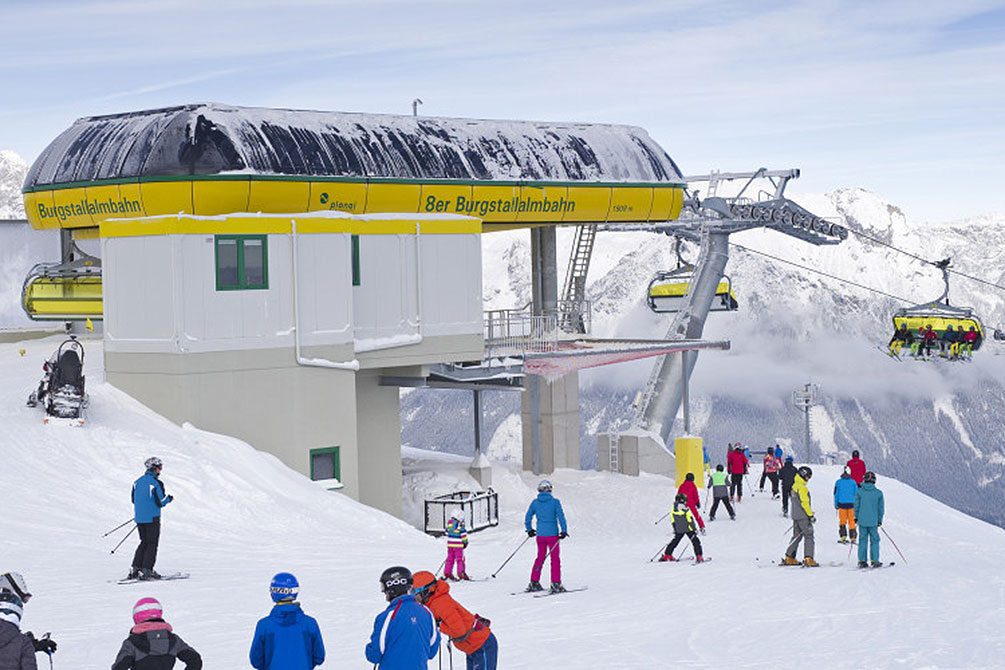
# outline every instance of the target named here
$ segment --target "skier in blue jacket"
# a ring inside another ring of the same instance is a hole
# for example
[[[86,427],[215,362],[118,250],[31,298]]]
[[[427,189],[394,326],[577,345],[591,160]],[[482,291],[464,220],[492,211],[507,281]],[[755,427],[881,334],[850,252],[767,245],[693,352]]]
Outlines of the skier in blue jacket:
[[[536,537],[538,552],[532,569],[528,591],[542,591],[543,588],[539,581],[546,556],[551,555],[551,592],[566,591],[561,582],[561,563],[559,549],[559,541],[568,537],[568,528],[561,502],[552,496],[552,483],[543,479],[538,486],[538,495],[531,503],[525,516],[525,529],[530,537]],[[537,522],[536,531],[532,526],[532,521],[536,516]]]
[[[284,572],[274,575],[270,585],[270,595],[275,604],[268,616],[261,619],[257,623],[249,655],[251,666],[257,670],[312,670],[325,661],[325,649],[317,621],[303,612],[298,602],[299,582],[293,574]]]
[[[135,552],[128,578],[146,580],[157,579],[161,577],[154,569],[159,544],[161,508],[172,502],[173,496],[167,495],[159,477],[163,467],[162,461],[157,457],[149,457],[144,464],[147,471],[133,483],[131,498],[134,505],[134,519],[139,533],[140,543]]]
[[[850,476],[851,472],[849,467],[845,466],[841,476],[835,483],[834,490],[834,507],[838,511],[839,523],[839,543],[846,544],[857,540],[857,532],[853,509],[858,486],[854,479]]]
[[[430,659],[436,656],[440,643],[440,633],[432,614],[427,608],[417,602],[411,592],[413,582],[412,573],[406,568],[398,566],[385,569],[380,578],[381,589],[390,605],[375,618],[373,631],[370,640],[365,649],[365,657],[371,663],[378,665],[379,670],[426,670]]]
[[[880,556],[880,539],[878,529],[882,525],[885,511],[884,494],[875,486],[876,478],[875,472],[865,472],[862,486],[858,489],[854,501],[854,514],[861,531],[861,535],[858,550],[858,568],[865,568],[870,566],[866,561],[867,557],[871,558],[871,567],[881,567]]]

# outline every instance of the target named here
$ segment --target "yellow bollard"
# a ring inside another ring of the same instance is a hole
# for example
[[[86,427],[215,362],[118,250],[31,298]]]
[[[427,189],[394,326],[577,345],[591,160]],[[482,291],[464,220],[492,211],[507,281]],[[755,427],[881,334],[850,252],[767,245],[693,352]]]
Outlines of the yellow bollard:
[[[678,488],[685,479],[687,473],[693,473],[699,490],[703,488],[702,479],[704,475],[703,440],[699,437],[690,436],[675,438],[676,478]]]

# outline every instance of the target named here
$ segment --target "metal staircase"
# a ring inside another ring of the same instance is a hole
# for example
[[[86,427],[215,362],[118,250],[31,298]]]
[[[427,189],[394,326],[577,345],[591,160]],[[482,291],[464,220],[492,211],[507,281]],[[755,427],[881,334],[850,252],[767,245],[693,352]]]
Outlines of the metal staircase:
[[[597,231],[597,224],[577,226],[571,252],[563,290],[563,299],[566,304],[574,306],[586,304],[585,288],[588,271]],[[563,331],[574,333],[585,333],[587,327],[584,320],[583,309],[573,309],[562,312],[560,326]]]

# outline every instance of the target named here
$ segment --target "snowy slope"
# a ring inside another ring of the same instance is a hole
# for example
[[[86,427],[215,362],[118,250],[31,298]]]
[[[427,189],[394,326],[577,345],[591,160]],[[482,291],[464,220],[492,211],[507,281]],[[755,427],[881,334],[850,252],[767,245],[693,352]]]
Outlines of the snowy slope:
[[[989,342],[972,364],[951,366],[892,361],[875,348],[889,339],[890,314],[903,303],[733,247],[727,269],[741,304],[738,313],[711,315],[705,336],[732,340],[730,352],[702,354],[693,379],[696,430],[709,444],[789,442],[802,450],[802,417],[790,407],[791,391],[809,381],[821,386],[821,405],[814,410],[814,438],[825,451],[861,450],[878,471],[904,480],[958,508],[1005,526],[1005,449],[1000,440],[1000,414],[1005,411],[1005,355],[1005,347]],[[797,198],[813,212],[836,219],[851,228],[929,258],[953,257],[955,269],[995,282],[1005,284],[1005,213],[939,224],[908,222],[899,209],[864,189],[842,189],[826,195],[807,195]],[[674,267],[672,240],[643,233],[602,233],[597,240],[587,291],[593,303],[593,333],[603,336],[663,337],[671,317],[651,314],[642,299],[654,271]],[[736,243],[884,291],[914,303],[935,299],[942,292],[939,272],[852,234],[841,246],[817,248],[775,232],[759,230],[733,236]],[[583,464],[594,464],[594,433],[625,425],[633,416],[630,405],[650,374],[651,362],[642,361],[582,373]],[[528,235],[519,231],[486,235],[483,242],[485,306],[498,309],[523,304],[530,299]],[[406,443],[464,453],[472,448],[469,434],[450,435],[445,413],[469,422],[470,398],[420,390],[404,400],[405,410],[426,407],[403,432]],[[1005,322],[1005,293],[958,277],[951,286],[953,303],[975,306],[989,329]],[[486,440],[518,407],[518,397],[497,392],[486,396]],[[559,265],[564,273],[572,231],[559,230]],[[693,261],[697,251],[689,247],[685,255]]]
[[[52,340],[0,347],[0,555],[3,568],[24,571],[36,596],[28,606],[25,628],[53,632],[60,645],[55,667],[84,669],[108,667],[129,627],[131,604],[143,594],[159,597],[175,630],[204,654],[207,668],[243,668],[254,621],[268,610],[267,581],[275,570],[292,570],[301,578],[304,608],[319,619],[330,653],[326,668],[367,668],[361,654],[374,615],[382,606],[375,578],[389,564],[436,569],[445,547],[396,519],[319,489],[272,458],[237,441],[170,424],[101,381],[99,346],[89,346],[86,364],[92,402],[89,425],[81,429],[41,427],[39,411],[23,407],[23,397],[36,380],[37,364],[56,342]],[[759,494],[742,502],[738,521],[716,520],[703,540],[713,562],[703,566],[649,564],[647,560],[666,539],[666,528],[653,526],[672,494],[664,477],[635,478],[592,472],[560,471],[553,477],[570,522],[571,538],[562,548],[568,586],[589,585],[589,591],[544,599],[509,594],[525,585],[532,555],[527,545],[495,580],[456,585],[454,595],[469,608],[491,618],[501,646],[501,667],[510,670],[606,668],[643,670],[672,663],[689,667],[765,667],[798,652],[804,667],[990,667],[999,663],[1003,653],[1005,532],[952,510],[896,482],[883,479],[888,511],[886,525],[911,563],[905,564],[884,543],[884,559],[899,561],[893,569],[862,573],[846,567],[813,570],[761,567],[784,551],[786,523],[774,502]],[[192,570],[190,581],[124,586],[109,583],[127,567],[132,539],[122,555],[107,555],[117,537],[99,539],[103,532],[129,516],[128,490],[142,460],[153,452],[165,459],[165,485],[178,500],[166,509],[159,568]],[[510,467],[497,466],[494,474],[503,512],[501,527],[472,535],[468,556],[470,574],[485,577],[523,540],[522,518],[536,481]],[[414,517],[422,497],[469,486],[466,458],[405,449],[406,507]],[[845,561],[847,549],[831,542],[836,534],[828,497],[835,469],[822,467],[810,485],[818,505],[819,560]]]

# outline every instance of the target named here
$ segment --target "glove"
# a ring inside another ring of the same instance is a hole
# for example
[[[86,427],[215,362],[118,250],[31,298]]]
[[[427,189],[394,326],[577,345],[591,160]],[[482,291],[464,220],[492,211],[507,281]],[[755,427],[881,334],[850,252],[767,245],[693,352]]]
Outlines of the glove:
[[[560,540],[566,539],[568,537],[568,533],[566,532],[560,532],[559,536],[558,536]]]
[[[536,536],[536,531],[533,529],[529,529],[526,531],[529,537],[532,538]]]
[[[173,501],[173,495],[168,495],[165,500],[165,504],[167,504]]]
[[[48,633],[40,639],[35,639],[32,633],[26,633],[26,634],[31,642],[36,653],[44,653],[48,655],[54,654],[58,646],[54,641],[50,639]]]
[[[463,547],[466,548],[467,548],[468,544],[468,540],[464,540],[463,543]]]
[[[877,527],[882,527],[882,522],[879,522],[877,525]]]
[[[703,536],[707,535],[706,534],[706,530],[705,528],[701,528],[700,530],[700,534]]]
[[[815,520],[815,516],[809,516],[809,520],[811,524],[815,524],[816,518]]]

